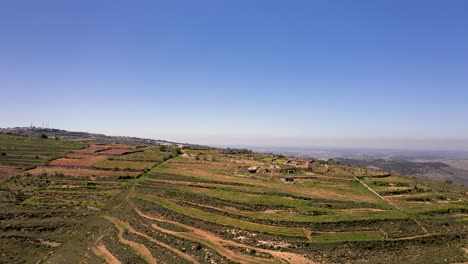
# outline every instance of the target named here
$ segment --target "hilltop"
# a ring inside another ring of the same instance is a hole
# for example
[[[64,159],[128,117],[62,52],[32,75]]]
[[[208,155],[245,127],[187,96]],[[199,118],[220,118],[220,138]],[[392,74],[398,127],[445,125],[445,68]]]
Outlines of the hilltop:
[[[139,144],[162,145],[168,145],[172,146],[181,145],[190,145],[186,143],[169,142],[171,141],[133,137],[119,136],[110,136],[102,134],[93,133],[85,132],[77,132],[58,129],[50,128],[35,127],[31,126],[32,127],[22,127],[4,128],[0,128],[0,134],[7,134],[27,136],[36,137],[45,136],[51,138],[61,139],[67,141],[77,141],[93,143],[107,143],[118,142],[124,144]]]
[[[379,169],[339,164],[334,160],[305,159],[234,149],[218,149],[164,141],[144,142],[140,140],[84,133],[72,135],[67,131],[25,130],[12,135],[0,135],[0,263],[273,263],[452,263],[468,261],[466,253],[468,212],[468,188],[396,174]]]

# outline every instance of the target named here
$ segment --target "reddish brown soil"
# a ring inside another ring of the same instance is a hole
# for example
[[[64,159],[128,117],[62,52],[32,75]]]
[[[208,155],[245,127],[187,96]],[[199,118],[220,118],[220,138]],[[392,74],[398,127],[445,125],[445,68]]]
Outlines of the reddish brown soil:
[[[75,167],[90,167],[96,164],[105,160],[109,157],[101,155],[103,156],[91,156],[84,158],[60,158],[49,162],[48,165],[58,166]]]
[[[10,176],[14,174],[19,171],[19,169],[14,167],[2,166],[0,166],[0,179],[1,179],[5,177]]]

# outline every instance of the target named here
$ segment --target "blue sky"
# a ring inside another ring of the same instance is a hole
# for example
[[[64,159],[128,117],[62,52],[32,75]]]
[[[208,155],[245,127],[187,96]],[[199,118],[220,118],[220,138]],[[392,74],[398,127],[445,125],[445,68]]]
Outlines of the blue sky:
[[[371,1],[276,1],[272,0],[200,1],[15,1],[0,1],[0,87],[2,107],[0,127],[39,125],[48,122],[51,127],[116,135],[137,136],[216,145],[282,145],[372,147],[412,147],[468,149],[468,2],[455,0]]]

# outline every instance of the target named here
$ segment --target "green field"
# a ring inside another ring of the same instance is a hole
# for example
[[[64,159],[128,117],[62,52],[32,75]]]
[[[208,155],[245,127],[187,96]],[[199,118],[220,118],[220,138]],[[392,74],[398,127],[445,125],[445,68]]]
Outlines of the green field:
[[[56,140],[22,136],[0,135],[0,165],[26,168],[42,164],[52,159],[59,157],[64,156],[71,151],[84,147],[84,145],[80,143],[73,143]]]

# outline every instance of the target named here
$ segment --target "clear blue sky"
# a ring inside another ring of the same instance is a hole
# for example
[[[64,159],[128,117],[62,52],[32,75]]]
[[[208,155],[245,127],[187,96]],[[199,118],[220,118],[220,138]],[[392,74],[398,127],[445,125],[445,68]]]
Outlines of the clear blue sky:
[[[147,137],[206,144],[340,146],[393,147],[411,147],[415,139],[420,146],[436,148],[468,148],[468,1],[394,0],[276,1],[272,0],[194,1],[38,1],[6,0],[0,2],[0,57],[1,127],[37,125],[48,122],[51,127],[111,134]]]

